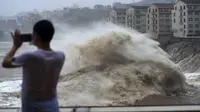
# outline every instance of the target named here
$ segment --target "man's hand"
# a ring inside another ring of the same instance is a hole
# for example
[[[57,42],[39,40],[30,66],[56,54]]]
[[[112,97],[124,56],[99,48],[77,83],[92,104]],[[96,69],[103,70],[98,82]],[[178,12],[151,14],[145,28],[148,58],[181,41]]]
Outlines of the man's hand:
[[[20,48],[22,44],[22,41],[20,39],[20,31],[19,30],[15,30],[15,31],[14,35],[12,32],[11,35],[13,39],[13,45],[11,49],[10,48],[10,52],[9,50],[6,56],[5,56],[3,60],[2,65],[4,68],[14,68],[19,66],[14,66],[12,63],[12,58],[13,58],[15,54],[19,47]]]
[[[11,35],[13,39],[13,47],[15,47],[17,49],[21,47],[22,43],[22,41],[20,39],[20,31],[16,29],[14,33],[14,35],[11,31]]]

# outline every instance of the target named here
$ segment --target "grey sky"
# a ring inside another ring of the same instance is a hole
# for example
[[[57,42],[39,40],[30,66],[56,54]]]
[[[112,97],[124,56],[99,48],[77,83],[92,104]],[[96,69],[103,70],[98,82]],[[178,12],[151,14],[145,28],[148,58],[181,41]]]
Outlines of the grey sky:
[[[38,11],[45,10],[49,10],[57,8],[59,8],[67,6],[72,6],[74,4],[78,4],[80,6],[93,6],[95,4],[112,4],[114,2],[131,3],[133,0],[0,0],[0,16],[8,16],[13,15],[19,12],[28,11],[35,9],[40,10]],[[134,0],[136,1],[141,1],[139,0]]]

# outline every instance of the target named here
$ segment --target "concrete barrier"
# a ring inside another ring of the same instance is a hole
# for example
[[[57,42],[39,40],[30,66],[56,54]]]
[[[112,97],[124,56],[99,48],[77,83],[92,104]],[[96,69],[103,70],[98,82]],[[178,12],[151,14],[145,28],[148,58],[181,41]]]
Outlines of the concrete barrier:
[[[200,44],[200,38],[185,38],[177,37],[173,37],[167,36],[169,37],[160,37],[157,39],[155,40],[158,41],[160,43],[160,47],[164,49],[169,45],[181,42],[199,42]]]
[[[151,106],[147,107],[149,106],[143,107],[144,106],[138,107],[88,107],[72,108],[73,107],[60,108],[60,111],[63,112],[150,112],[148,111],[155,112],[174,112],[178,111],[181,112],[179,111],[185,112],[183,111],[187,112],[192,111],[190,112],[200,111],[200,105],[192,105],[190,106],[184,105],[182,106]],[[20,112],[22,111],[18,108],[2,108],[1,110],[0,108],[0,112]]]

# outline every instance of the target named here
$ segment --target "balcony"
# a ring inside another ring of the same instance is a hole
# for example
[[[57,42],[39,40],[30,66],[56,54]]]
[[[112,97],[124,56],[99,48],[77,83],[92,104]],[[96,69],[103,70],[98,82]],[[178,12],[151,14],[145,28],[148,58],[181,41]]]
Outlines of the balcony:
[[[183,21],[180,21],[179,24],[182,25],[183,25]]]

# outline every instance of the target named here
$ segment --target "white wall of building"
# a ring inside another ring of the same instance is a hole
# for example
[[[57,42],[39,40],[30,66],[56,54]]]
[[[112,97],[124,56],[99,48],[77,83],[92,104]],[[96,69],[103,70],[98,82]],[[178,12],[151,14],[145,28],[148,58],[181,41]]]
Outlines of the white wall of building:
[[[143,8],[139,7],[138,8],[130,7],[126,12],[126,27],[137,30],[138,31],[142,33],[145,33],[146,31],[146,18],[147,8]]]
[[[176,37],[184,37],[188,34],[186,33],[187,31],[188,25],[187,23],[188,19],[188,15],[187,11],[188,13],[187,7],[185,3],[181,1],[179,1],[174,5],[174,9],[172,11],[172,25],[173,35]],[[182,7],[182,11],[179,10],[181,10],[180,7]]]
[[[173,35],[176,37],[196,37],[194,36],[190,36],[197,34],[198,31],[200,31],[200,4],[186,4],[183,2],[179,0],[174,6],[174,9],[172,11],[172,17],[173,25],[172,23]]]

